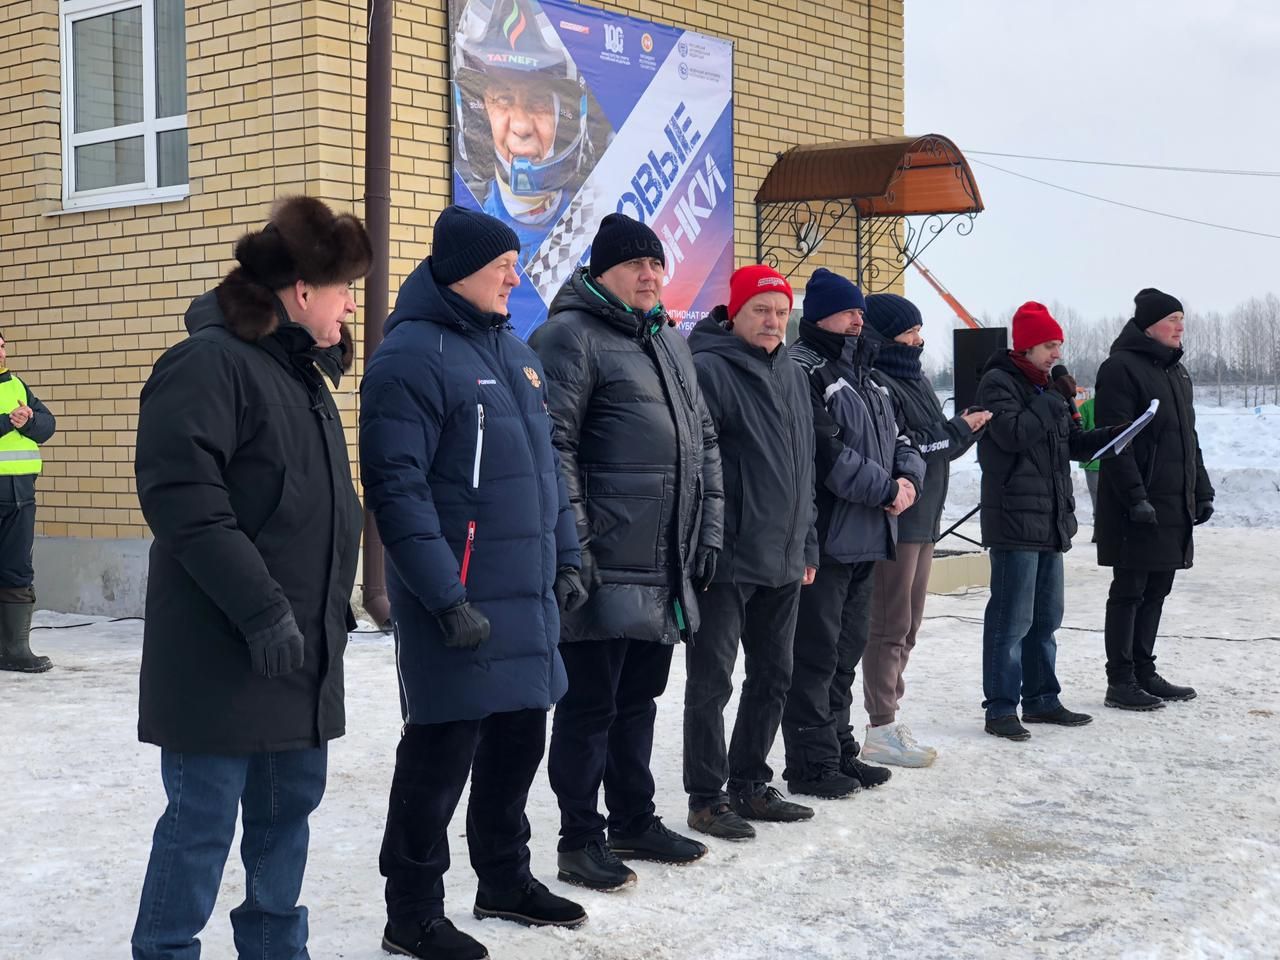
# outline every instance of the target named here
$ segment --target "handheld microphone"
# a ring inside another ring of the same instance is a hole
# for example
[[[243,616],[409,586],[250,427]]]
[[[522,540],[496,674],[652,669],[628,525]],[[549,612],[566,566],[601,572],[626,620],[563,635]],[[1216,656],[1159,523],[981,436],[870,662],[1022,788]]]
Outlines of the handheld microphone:
[[[1058,364],[1053,367],[1050,374],[1050,379],[1055,380],[1063,376],[1070,376],[1068,369],[1063,364]]]

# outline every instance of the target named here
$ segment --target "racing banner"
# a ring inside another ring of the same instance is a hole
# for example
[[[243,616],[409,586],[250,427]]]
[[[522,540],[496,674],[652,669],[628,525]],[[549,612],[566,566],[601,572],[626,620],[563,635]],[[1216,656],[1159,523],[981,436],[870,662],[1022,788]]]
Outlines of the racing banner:
[[[649,224],[664,242],[667,270],[662,303],[685,333],[717,303],[726,302],[733,264],[732,51],[727,41],[556,0],[450,0],[453,195],[456,203],[494,215],[511,225],[521,240],[521,284],[508,301],[517,332],[524,338],[546,319],[548,305],[576,267],[588,260],[591,241],[603,216],[616,211]]]

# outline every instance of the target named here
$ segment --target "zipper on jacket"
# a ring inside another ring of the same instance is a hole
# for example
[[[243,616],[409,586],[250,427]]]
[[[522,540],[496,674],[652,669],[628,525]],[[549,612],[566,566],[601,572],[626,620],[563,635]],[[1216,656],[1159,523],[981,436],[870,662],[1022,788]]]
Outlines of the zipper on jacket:
[[[483,404],[477,403],[477,429],[473,469],[472,486],[474,490],[479,487],[485,428],[485,413]]]
[[[468,522],[466,542],[460,570],[460,582],[465,587],[467,580],[469,565],[475,540],[476,522],[473,520]]]

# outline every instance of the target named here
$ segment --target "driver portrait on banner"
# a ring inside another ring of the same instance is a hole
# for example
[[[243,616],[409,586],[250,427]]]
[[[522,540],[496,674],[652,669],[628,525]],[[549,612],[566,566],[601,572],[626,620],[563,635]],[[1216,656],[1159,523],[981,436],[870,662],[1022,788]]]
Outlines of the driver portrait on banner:
[[[484,212],[503,221],[515,231],[520,242],[520,263],[523,268],[561,216],[594,166],[611,133],[584,80],[542,8],[531,0],[466,0],[453,33],[454,169]]]

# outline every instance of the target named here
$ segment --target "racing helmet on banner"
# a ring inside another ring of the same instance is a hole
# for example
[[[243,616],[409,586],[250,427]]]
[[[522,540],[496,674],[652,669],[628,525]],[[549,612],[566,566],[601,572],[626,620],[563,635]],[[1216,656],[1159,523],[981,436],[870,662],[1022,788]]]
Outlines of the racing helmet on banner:
[[[586,85],[544,12],[530,0],[469,0],[454,35],[454,107],[457,136],[456,159],[463,179],[474,184],[500,175],[515,196],[526,197],[558,191],[587,173],[593,152],[588,131],[588,98]],[[554,132],[545,145],[539,144],[541,156],[518,155],[496,141],[490,110],[508,110],[513,106],[554,121]]]

